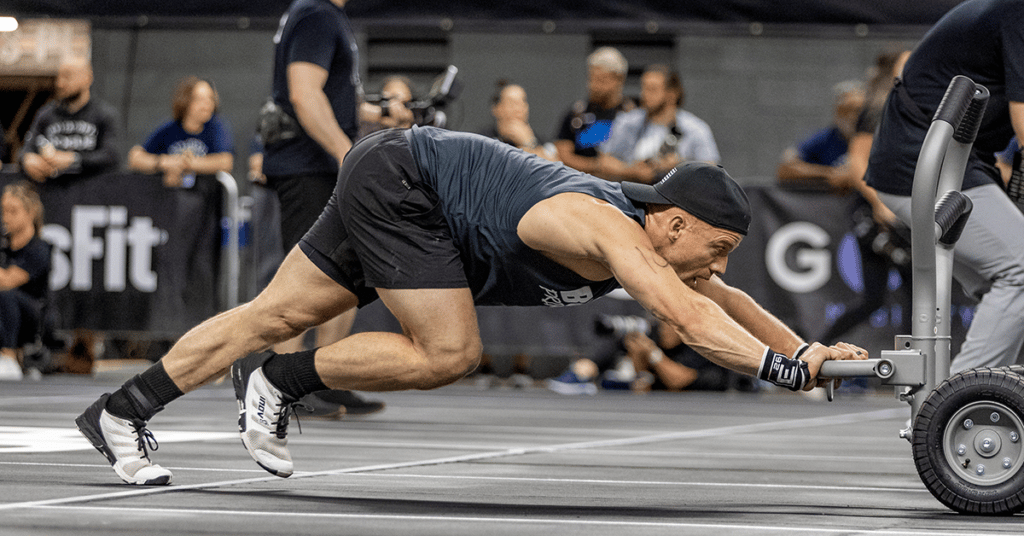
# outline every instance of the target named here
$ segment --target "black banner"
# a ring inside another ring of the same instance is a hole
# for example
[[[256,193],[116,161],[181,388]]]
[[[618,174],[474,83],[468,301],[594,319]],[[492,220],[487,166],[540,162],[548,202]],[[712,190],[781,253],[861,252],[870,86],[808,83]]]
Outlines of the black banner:
[[[222,202],[222,189],[213,177],[199,177],[191,189],[165,189],[159,176],[113,173],[98,176],[69,180],[56,180],[38,186],[46,212],[42,237],[52,244],[51,301],[59,329],[81,328],[104,331],[145,331],[155,335],[176,336],[217,312]],[[1,173],[0,186],[23,178],[20,174]]]
[[[852,230],[852,213],[856,196],[838,196],[818,191],[784,189],[776,186],[749,186],[745,188],[750,200],[753,216],[750,232],[730,258],[724,281],[748,293],[759,303],[808,340],[814,340],[822,335],[842,313],[858,304],[864,286],[860,263],[860,255]],[[910,307],[900,286],[907,284],[894,269],[890,274],[886,303],[865,322],[842,337],[842,340],[864,347],[877,357],[877,351],[894,349],[894,336],[904,334],[901,325],[904,308]],[[952,333],[954,354],[958,349],[973,316],[973,304],[954,283]]]

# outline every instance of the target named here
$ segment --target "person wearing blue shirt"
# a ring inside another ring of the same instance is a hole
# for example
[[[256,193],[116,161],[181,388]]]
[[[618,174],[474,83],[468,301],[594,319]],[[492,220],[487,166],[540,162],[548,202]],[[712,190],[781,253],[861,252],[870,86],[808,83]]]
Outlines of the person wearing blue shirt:
[[[588,173],[599,173],[598,147],[609,137],[614,120],[619,113],[632,111],[637,105],[622,93],[628,71],[628,62],[619,51],[611,47],[601,47],[587,57],[588,74],[587,78],[588,98],[575,102],[564,118],[554,143],[558,153],[558,159],[570,167]]]
[[[800,181],[823,181],[832,188],[839,188],[836,177],[843,175],[848,148],[848,144],[854,133],[858,115],[864,104],[865,95],[860,83],[854,82],[844,82],[837,85],[833,90],[835,101],[832,124],[816,132],[795,147],[786,150],[777,171],[778,179],[783,182]]]
[[[164,185],[170,187],[191,187],[194,183],[196,174],[211,174],[220,171],[231,172],[233,165],[233,149],[231,133],[228,127],[216,114],[219,102],[217,93],[212,83],[194,76],[188,76],[179,82],[173,96],[172,103],[173,118],[156,129],[147,139],[143,145],[133,147],[129,154],[129,169],[144,173],[162,173]]]

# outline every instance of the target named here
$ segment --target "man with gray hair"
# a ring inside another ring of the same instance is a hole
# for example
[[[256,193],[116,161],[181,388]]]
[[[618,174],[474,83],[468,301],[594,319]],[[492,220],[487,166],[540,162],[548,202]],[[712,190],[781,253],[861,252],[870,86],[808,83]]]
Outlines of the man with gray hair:
[[[587,57],[588,75],[587,81],[588,99],[576,101],[563,119],[555,144],[559,159],[567,165],[580,171],[595,174],[598,170],[598,158],[597,147],[609,137],[612,124],[618,113],[635,109],[635,102],[623,96],[623,88],[628,69],[628,62],[617,49],[610,47],[600,47]]]

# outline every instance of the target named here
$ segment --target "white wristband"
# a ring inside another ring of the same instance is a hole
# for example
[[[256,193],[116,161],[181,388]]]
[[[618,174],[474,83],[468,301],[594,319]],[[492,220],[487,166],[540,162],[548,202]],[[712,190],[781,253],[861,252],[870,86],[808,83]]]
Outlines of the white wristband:
[[[665,356],[663,352],[660,348],[657,348],[649,353],[648,360],[651,365],[655,365],[661,361]]]

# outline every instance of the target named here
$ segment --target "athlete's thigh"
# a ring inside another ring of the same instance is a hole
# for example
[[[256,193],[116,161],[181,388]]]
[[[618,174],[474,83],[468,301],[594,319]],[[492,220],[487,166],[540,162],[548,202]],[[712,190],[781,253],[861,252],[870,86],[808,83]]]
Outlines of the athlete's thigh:
[[[319,268],[297,247],[293,247],[284,260],[268,286],[253,300],[252,305],[262,311],[287,318],[290,322],[297,322],[306,327],[316,326],[356,306],[357,298],[353,293],[332,279]]]
[[[386,289],[378,288],[377,291],[381,299],[401,324],[406,335],[410,337],[414,344],[428,351],[448,351],[480,347],[480,338],[475,308],[471,292],[468,288],[416,289]]]

